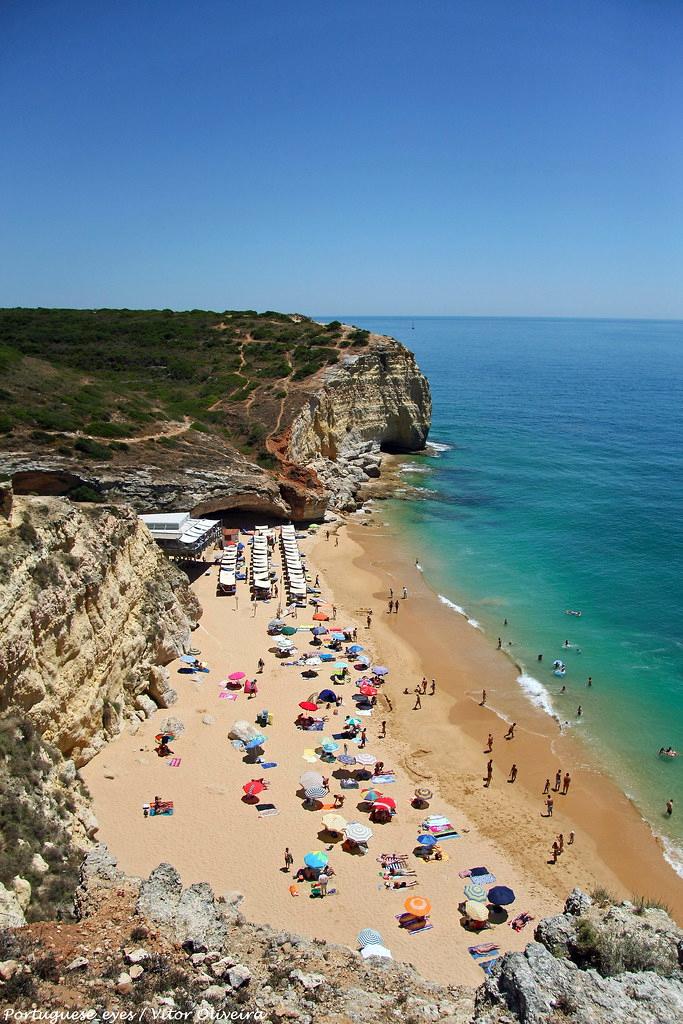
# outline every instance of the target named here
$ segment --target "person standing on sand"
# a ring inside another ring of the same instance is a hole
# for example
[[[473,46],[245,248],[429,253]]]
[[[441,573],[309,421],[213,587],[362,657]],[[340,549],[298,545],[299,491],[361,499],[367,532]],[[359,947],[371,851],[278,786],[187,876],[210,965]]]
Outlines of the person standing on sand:
[[[262,658],[259,658],[257,665],[257,669],[258,673],[262,673],[264,669],[265,665],[265,664]]]
[[[330,534],[329,530],[326,530],[326,541],[329,541],[330,535]]]
[[[417,710],[421,709],[422,705],[421,704],[421,698],[419,693],[420,692],[416,693],[415,703],[412,710]]]
[[[354,627],[352,635],[354,641],[357,640],[358,632],[357,627]]]
[[[559,767],[556,772],[555,783],[553,788],[555,792],[559,792],[561,786],[562,776],[561,770]]]
[[[408,596],[408,592],[406,586],[404,585],[402,589],[402,600],[406,600]]]
[[[386,736],[386,722],[385,720],[381,722],[381,731],[379,735],[379,738],[385,738]]]
[[[360,741],[359,744],[359,748],[362,749],[366,746],[367,738],[367,731],[364,727],[361,731]]]
[[[490,787],[492,779],[493,771],[493,762],[490,758],[487,764],[487,773],[485,781],[486,788]]]
[[[493,735],[489,732],[487,740],[487,747],[484,753],[491,753],[492,751],[494,740]]]
[[[422,694],[426,696],[427,690],[427,681],[425,677],[423,677],[422,684]]]
[[[432,678],[431,683],[430,695],[434,695],[436,691],[436,683],[434,679],[433,680]]]
[[[497,648],[499,651],[502,647],[502,639],[499,637],[498,636]]]
[[[370,629],[372,620],[372,616],[369,612],[366,619],[366,629]]]
[[[393,600],[390,599],[388,602],[388,614],[391,614],[393,609]]]
[[[284,854],[284,871],[288,874],[293,864],[293,856],[290,851],[286,846]]]
[[[569,773],[570,772],[566,772],[563,779],[562,791],[562,795],[567,795],[571,782],[571,777]]]
[[[518,772],[516,763],[513,763],[511,768],[509,777],[508,781],[511,783],[515,783]]]
[[[485,689],[483,689],[482,692],[482,698],[480,704],[480,706],[485,706],[487,701],[487,693]]]
[[[558,842],[554,840],[552,847],[552,863],[555,864],[557,863],[559,852],[560,852]]]
[[[554,801],[551,795],[549,794],[546,800],[546,817],[552,817],[553,813]]]
[[[514,738],[514,732],[517,723],[513,721],[504,737],[506,740],[510,740]]]
[[[674,802],[672,798],[666,801],[666,816],[671,817],[673,810],[673,806]]]
[[[543,793],[542,795],[546,795],[549,794],[550,790],[550,779],[548,778],[547,777],[544,788]]]
[[[400,603],[398,599],[397,598],[394,602],[394,613],[398,615],[399,607],[399,603]]]
[[[335,535],[335,547],[338,547],[339,545],[339,539],[338,535]]]
[[[332,616],[333,620],[336,620],[337,614],[337,609],[335,605],[333,605],[332,608]]]
[[[319,875],[317,880],[320,891],[321,898],[327,896],[327,887],[329,879],[328,874],[323,871]]]
[[[389,598],[392,599],[393,599],[393,588],[390,587],[389,590]]]
[[[558,834],[558,839],[559,853],[562,854],[564,850],[564,837],[562,833]]]
[[[568,841],[568,845],[573,845],[574,843],[575,838],[575,834],[573,830],[569,832]]]

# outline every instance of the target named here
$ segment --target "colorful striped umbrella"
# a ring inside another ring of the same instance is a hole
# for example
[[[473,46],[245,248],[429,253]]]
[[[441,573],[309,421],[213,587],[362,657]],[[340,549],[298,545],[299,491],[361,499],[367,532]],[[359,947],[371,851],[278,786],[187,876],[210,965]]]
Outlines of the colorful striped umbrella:
[[[304,857],[304,864],[309,867],[316,869],[320,869],[326,866],[329,859],[326,853],[322,851],[314,851],[307,853]]]
[[[384,809],[390,812],[396,811],[396,803],[394,799],[390,797],[381,796],[378,800],[375,801],[373,809]]]
[[[486,889],[481,885],[477,883],[469,883],[464,888],[464,894],[467,900],[470,900],[475,902],[486,903],[488,899]]]

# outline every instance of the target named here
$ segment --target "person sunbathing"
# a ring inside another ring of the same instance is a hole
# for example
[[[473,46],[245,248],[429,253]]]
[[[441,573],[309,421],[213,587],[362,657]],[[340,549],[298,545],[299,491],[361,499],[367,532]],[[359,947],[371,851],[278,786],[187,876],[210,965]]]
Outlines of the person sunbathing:
[[[165,757],[173,754],[173,752],[170,748],[167,743],[161,743],[155,748],[156,752],[159,757]]]

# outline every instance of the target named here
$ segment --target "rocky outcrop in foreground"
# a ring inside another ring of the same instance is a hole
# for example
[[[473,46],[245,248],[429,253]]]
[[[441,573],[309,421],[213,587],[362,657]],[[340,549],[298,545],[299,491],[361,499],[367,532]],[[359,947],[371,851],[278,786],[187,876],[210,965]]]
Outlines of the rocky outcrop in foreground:
[[[683,1019],[682,933],[661,910],[639,908],[627,903],[607,908],[595,906],[587,896],[574,890],[562,915],[542,922],[526,952],[504,955],[477,992],[426,981],[409,965],[377,958],[366,961],[348,948],[248,923],[239,910],[241,894],[229,893],[217,898],[208,885],[200,883],[185,889],[173,867],[163,863],[144,881],[123,876],[105,847],[96,847],[85,859],[76,896],[77,923],[57,927],[44,925],[0,933],[0,999],[20,1009],[32,1003],[51,1008],[83,1007],[95,1010],[94,1020],[105,1020],[105,1012],[157,1012],[160,1018],[199,1021],[240,1013],[241,1019],[300,1022],[306,1024],[383,1024],[393,1020],[415,1024],[438,1020],[447,1024],[603,1024],[658,1024]]]
[[[41,736],[80,766],[128,723],[132,728],[159,707],[169,707],[177,699],[164,666],[188,648],[191,628],[202,613],[184,574],[169,562],[131,510],[73,504],[68,499],[49,497],[9,497],[7,517],[0,517],[0,713],[29,719]]]

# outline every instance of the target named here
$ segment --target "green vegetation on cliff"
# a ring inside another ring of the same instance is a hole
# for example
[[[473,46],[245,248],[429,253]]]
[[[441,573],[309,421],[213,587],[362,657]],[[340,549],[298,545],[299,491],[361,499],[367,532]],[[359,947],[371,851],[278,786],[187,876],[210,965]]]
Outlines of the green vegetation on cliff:
[[[337,362],[342,349],[366,345],[368,332],[347,332],[337,321],[325,327],[304,317],[268,311],[260,314],[253,311],[91,310],[0,308],[0,433],[29,435],[33,445],[54,444],[65,455],[74,447],[89,459],[110,459],[113,452],[124,451],[127,439],[167,433],[172,443],[174,422],[195,430],[221,434],[246,451],[264,452],[258,423],[239,411],[241,406],[250,407],[256,397],[273,400],[281,395],[289,382],[304,380],[324,367]],[[98,440],[93,443],[72,441],[75,432]]]

